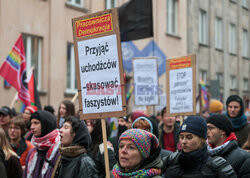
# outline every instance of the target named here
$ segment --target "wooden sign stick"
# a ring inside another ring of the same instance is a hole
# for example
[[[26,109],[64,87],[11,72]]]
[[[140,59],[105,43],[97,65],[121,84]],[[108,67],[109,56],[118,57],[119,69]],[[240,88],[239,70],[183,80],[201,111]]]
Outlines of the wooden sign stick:
[[[106,130],[106,126],[105,119],[101,119],[102,129],[103,140],[104,146],[104,152],[105,166],[106,178],[110,178],[109,165],[108,151],[107,144],[107,139]]]
[[[18,93],[17,91],[10,105],[10,108],[14,108],[12,107],[14,106]]]

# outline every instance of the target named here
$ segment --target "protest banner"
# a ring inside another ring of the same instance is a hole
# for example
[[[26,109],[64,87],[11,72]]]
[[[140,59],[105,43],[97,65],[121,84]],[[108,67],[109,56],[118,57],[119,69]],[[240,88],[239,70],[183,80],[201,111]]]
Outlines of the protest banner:
[[[126,116],[126,103],[124,89],[124,85],[122,61],[118,19],[117,17],[117,9],[108,10],[72,19],[73,27],[74,45],[76,65],[78,88],[79,103],[80,107],[81,119],[92,119],[113,117]]]
[[[106,177],[110,177],[107,144],[107,140],[105,118],[125,116],[126,114],[126,101],[124,88],[124,84],[122,60],[119,27],[117,12],[117,8],[108,10],[72,19],[73,33],[77,77],[80,112],[81,119],[101,119],[102,127],[102,132],[104,147],[104,153]]]
[[[135,90],[135,97],[134,95],[135,101],[135,105],[147,105],[145,106],[154,105],[158,105],[159,101],[159,97],[158,86],[159,88],[158,81],[158,72],[157,68],[158,68],[157,62],[157,58],[155,57],[139,57],[137,58],[133,58],[133,71]]]
[[[196,71],[196,57],[193,53],[193,55],[183,56],[184,57],[175,58],[167,60],[166,65],[166,69],[167,89],[166,94],[167,92],[167,107],[168,105],[166,112],[168,116],[189,115],[195,115],[196,113],[196,96],[195,98],[196,90],[195,85],[196,79],[195,81]]]

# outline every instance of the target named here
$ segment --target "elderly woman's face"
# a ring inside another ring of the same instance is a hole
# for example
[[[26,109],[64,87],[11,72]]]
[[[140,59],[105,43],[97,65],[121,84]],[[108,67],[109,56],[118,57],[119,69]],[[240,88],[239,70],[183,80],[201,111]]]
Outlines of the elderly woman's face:
[[[142,157],[134,142],[132,140],[128,139],[124,139],[120,141],[119,148],[119,160],[121,167],[125,168],[126,171],[132,169],[138,165],[141,162],[142,158]]]
[[[202,139],[199,137],[191,133],[187,132],[181,132],[179,135],[179,141],[181,145],[183,152],[186,153],[192,152],[199,149],[203,144]]]

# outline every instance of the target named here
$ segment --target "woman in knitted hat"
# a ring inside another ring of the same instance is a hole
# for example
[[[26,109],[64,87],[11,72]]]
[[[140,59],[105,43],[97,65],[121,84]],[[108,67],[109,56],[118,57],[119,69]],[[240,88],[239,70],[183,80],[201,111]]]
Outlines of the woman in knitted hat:
[[[113,175],[115,178],[130,177],[161,177],[161,169],[163,165],[160,155],[160,150],[158,140],[155,135],[151,133],[144,130],[138,129],[129,129],[122,134],[119,139],[119,160],[117,164],[113,168]]]
[[[178,178],[183,176],[196,178],[200,178],[208,176],[221,178],[222,177],[236,177],[235,173],[233,169],[229,163],[224,159],[220,157],[210,158],[208,152],[206,143],[207,135],[207,126],[205,121],[202,117],[198,116],[189,116],[183,123],[180,129],[179,134],[179,141],[182,147],[181,152],[176,152],[169,156],[163,159],[164,163],[164,167],[163,169],[165,173],[165,177],[170,178]]]

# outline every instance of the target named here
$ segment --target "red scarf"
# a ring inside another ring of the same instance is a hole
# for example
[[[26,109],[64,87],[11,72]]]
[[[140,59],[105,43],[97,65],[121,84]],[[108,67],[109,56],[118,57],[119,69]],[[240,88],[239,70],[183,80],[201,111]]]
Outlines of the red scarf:
[[[234,132],[231,132],[231,133],[227,138],[222,144],[223,145],[225,143],[229,141],[236,140],[237,140],[237,138]],[[211,148],[215,148],[215,146],[211,144],[209,144]]]
[[[35,168],[38,156],[37,149],[41,150],[49,149],[48,150],[46,153],[46,159],[50,161],[53,159],[57,152],[60,144],[60,142],[59,129],[58,131],[57,129],[42,137],[37,137],[33,136],[31,142],[35,147],[36,149],[33,149],[31,153],[28,161],[27,170],[27,178],[33,177],[32,176],[32,174]],[[49,164],[46,160],[43,164],[43,165],[41,173],[42,177],[45,175]]]

